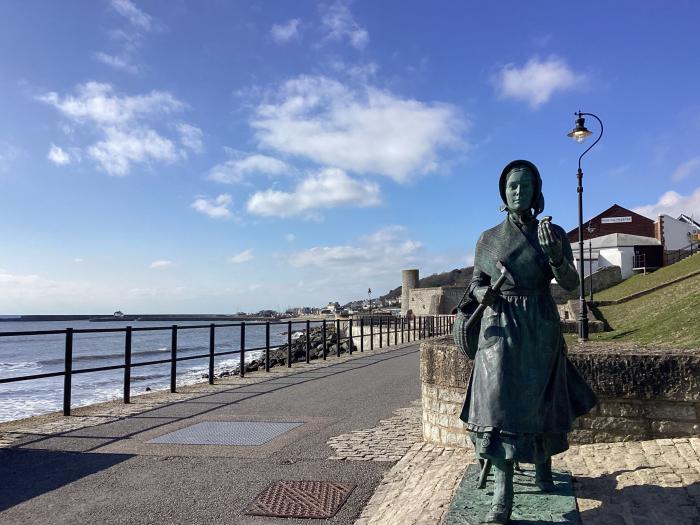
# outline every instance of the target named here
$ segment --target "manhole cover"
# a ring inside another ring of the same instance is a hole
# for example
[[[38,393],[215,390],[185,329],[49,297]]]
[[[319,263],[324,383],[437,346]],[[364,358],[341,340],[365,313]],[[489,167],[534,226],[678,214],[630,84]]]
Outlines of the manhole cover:
[[[261,445],[301,425],[301,422],[202,422],[164,435],[148,441],[148,443],[169,444],[204,445],[215,445],[252,446]]]
[[[345,483],[310,481],[279,481],[271,485],[260,494],[247,510],[246,514],[276,517],[314,518],[320,519],[333,517],[345,502],[356,485]]]

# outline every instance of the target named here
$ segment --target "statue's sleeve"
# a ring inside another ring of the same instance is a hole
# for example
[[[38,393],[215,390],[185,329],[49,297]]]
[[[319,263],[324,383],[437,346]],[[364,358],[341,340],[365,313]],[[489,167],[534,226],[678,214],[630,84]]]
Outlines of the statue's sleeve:
[[[563,254],[561,263],[557,266],[550,263],[551,269],[558,284],[568,291],[572,291],[576,289],[579,284],[579,277],[573,262],[573,256],[572,249],[565,232],[561,227],[555,226],[555,232],[561,241]]]
[[[473,294],[473,292],[476,288],[491,285],[491,280],[490,276],[485,270],[486,262],[483,258],[488,255],[484,247],[484,237],[482,233],[477,243],[475,253],[473,275],[469,285],[469,295],[472,299],[476,300]]]

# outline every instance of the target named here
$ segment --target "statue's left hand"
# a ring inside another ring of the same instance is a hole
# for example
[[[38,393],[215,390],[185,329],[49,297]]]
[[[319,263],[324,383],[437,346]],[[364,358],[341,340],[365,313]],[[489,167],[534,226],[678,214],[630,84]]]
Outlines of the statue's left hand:
[[[538,230],[538,234],[539,242],[545,255],[548,257],[551,263],[557,266],[561,263],[563,257],[562,242],[554,231],[551,224],[548,220],[544,220],[539,223]]]

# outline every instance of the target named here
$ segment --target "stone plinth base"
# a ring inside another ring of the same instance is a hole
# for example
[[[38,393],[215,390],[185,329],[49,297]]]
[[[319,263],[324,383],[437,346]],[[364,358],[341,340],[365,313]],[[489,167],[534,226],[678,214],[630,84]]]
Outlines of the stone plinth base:
[[[541,492],[534,483],[534,470],[516,470],[514,477],[514,504],[510,523],[514,525],[537,524],[546,524],[550,523],[578,525],[581,523],[573,490],[570,473],[561,471],[554,471],[553,476],[556,490],[548,493]],[[479,473],[479,464],[472,464],[468,468],[454,496],[443,525],[478,525],[490,509],[493,492],[493,473],[489,476],[486,487],[482,489],[477,488]]]

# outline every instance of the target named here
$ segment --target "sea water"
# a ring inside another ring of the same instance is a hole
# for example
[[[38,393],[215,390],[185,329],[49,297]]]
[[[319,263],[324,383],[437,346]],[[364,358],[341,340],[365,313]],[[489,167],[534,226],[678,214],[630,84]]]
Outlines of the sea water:
[[[65,334],[0,337],[0,378],[64,371]],[[56,377],[0,384],[0,421],[14,420],[63,409],[63,376]],[[125,331],[111,333],[75,333],[73,337],[73,370],[124,364]],[[72,408],[123,397],[123,368],[117,370],[77,374],[72,376]],[[0,322],[0,332],[74,329],[123,328],[128,324],[134,328],[168,326],[167,322],[114,321],[104,322],[75,321],[47,322],[11,322]],[[171,358],[171,329],[160,331],[132,331],[132,364]],[[168,388],[170,381],[170,363],[131,368],[131,394],[135,395],[147,391]],[[179,329],[177,336],[177,357],[209,354],[209,331],[208,327],[195,329]],[[208,357],[177,362],[177,385],[184,385],[204,381],[203,374],[208,373]],[[245,324],[246,362],[263,356],[265,351],[247,349],[265,347],[265,324]],[[240,326],[216,327],[215,352],[236,351],[240,349]],[[225,370],[234,370],[241,361],[238,353],[215,358],[215,375]],[[287,323],[270,325],[270,342],[272,347],[286,344]],[[203,325],[208,323],[187,320],[183,325]]]

